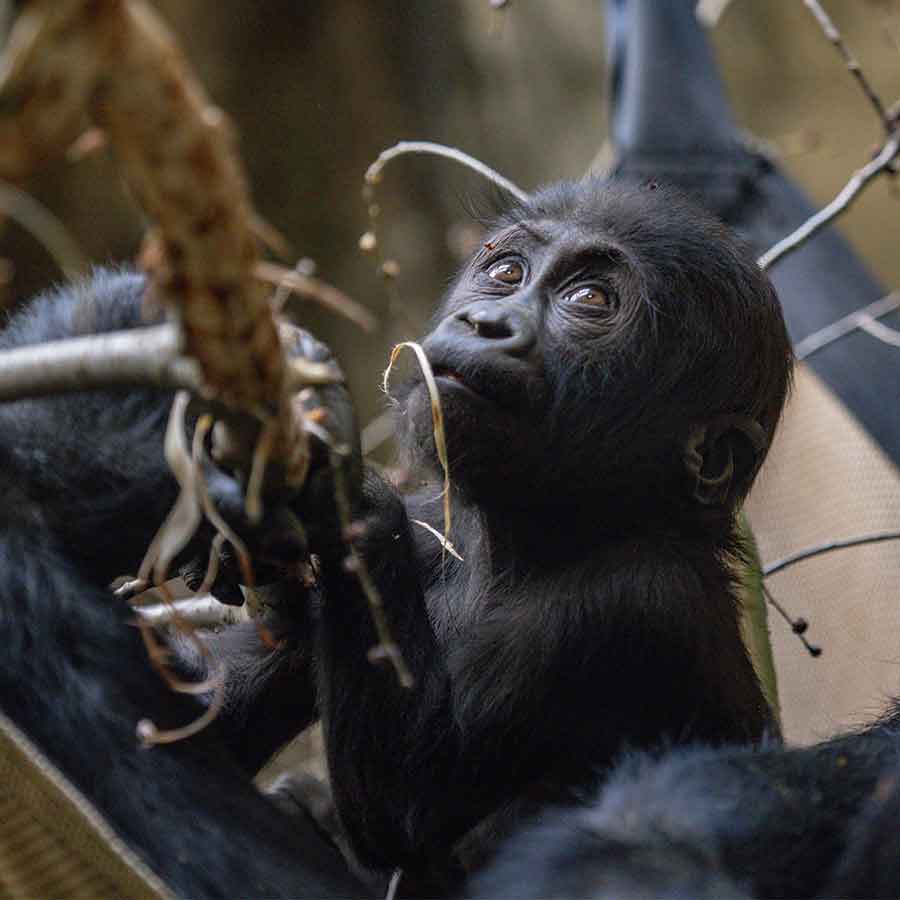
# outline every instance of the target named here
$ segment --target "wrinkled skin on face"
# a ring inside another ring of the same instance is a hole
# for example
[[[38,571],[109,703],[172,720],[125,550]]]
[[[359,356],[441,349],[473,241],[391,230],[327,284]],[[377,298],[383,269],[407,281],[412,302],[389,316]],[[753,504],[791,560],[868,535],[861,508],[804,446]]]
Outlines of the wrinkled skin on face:
[[[504,215],[463,270],[438,311],[423,346],[438,380],[453,482],[475,501],[557,506],[632,498],[668,496],[677,506],[686,491],[683,460],[691,436],[724,429],[733,474],[727,497],[731,502],[744,494],[769,445],[789,379],[791,351],[771,285],[727,230],[686,203],[678,193],[653,186],[614,186],[598,182],[552,187]],[[401,421],[418,462],[434,466],[434,451],[428,395],[419,375],[402,392]],[[704,464],[722,468],[722,447],[705,442]],[[531,488],[537,479],[543,487],[539,498]]]

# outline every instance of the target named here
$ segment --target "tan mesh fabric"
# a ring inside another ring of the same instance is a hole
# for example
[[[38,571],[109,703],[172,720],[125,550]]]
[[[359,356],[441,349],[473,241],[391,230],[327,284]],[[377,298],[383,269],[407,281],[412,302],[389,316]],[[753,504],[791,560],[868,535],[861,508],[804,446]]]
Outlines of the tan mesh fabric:
[[[131,900],[160,900],[171,896],[160,881],[122,842],[89,804],[9,720],[0,713],[0,899],[5,900],[34,900],[38,898],[70,898],[74,900],[102,900],[106,898],[127,898]]]
[[[777,614],[769,612],[785,737],[804,744],[833,734],[836,730],[867,722],[884,710],[889,698],[900,693],[900,541],[838,551],[800,563],[767,580],[771,592],[794,614],[809,619],[808,639],[823,648],[822,656],[813,660]],[[797,371],[794,392],[770,455],[745,508],[757,540],[764,566],[790,553],[821,542],[886,530],[900,530],[900,473],[835,396],[802,364]],[[895,395],[883,398],[887,408],[900,416],[900,383]]]

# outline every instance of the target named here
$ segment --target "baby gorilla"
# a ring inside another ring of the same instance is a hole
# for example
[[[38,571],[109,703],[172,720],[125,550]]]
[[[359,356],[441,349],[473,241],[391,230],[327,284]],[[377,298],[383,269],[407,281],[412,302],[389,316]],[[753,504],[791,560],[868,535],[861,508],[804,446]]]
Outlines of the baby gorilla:
[[[668,190],[593,181],[549,187],[504,215],[450,290],[423,345],[437,377],[445,419],[454,524],[450,539],[462,559],[448,555],[421,522],[441,531],[441,484],[427,391],[418,377],[398,393],[398,424],[416,492],[405,495],[361,465],[347,394],[335,390],[323,401],[337,439],[357,449],[344,474],[356,518],[353,539],[378,588],[392,632],[416,683],[404,689],[390,667],[372,667],[366,654],[378,642],[358,577],[343,564],[348,551],[335,519],[330,470],[321,461],[300,496],[285,499],[306,526],[309,549],[318,559],[317,597],[285,580],[269,625],[281,649],[265,647],[254,629],[233,628],[212,641],[212,657],[225,656],[232,674],[225,711],[205,736],[165,748],[170,786],[182,775],[198,812],[214,817],[221,796],[207,796],[191,747],[222,745],[251,773],[291,735],[321,716],[336,810],[346,842],[362,865],[378,870],[404,867],[408,891],[434,895],[454,889],[464,873],[481,867],[499,837],[547,804],[574,803],[601,778],[624,747],[653,748],[664,742],[755,742],[773,725],[741,638],[734,566],[741,554],[734,517],[769,447],[790,380],[791,352],[775,293],[751,257],[722,226]],[[32,573],[0,596],[0,640],[13,648],[0,663],[0,706],[41,745],[53,744],[53,758],[168,881],[187,893],[231,892],[298,893],[314,850],[286,868],[283,841],[269,862],[259,840],[252,841],[254,881],[227,862],[244,851],[232,834],[258,813],[239,815],[224,846],[212,833],[202,881],[168,849],[182,827],[170,807],[163,836],[142,825],[160,816],[152,766],[139,765],[141,790],[100,789],[90,744],[104,745],[104,727],[76,728],[86,696],[103,696],[117,729],[115,758],[130,760],[131,717],[141,708],[166,721],[162,690],[126,620],[99,591],[112,575],[133,570],[175,491],[158,449],[170,396],[151,391],[31,401],[7,407],[0,439],[4,480],[21,500],[4,525],[3,566]],[[138,320],[139,283],[129,278],[127,288],[69,291],[36,306],[7,330],[6,346],[87,330],[134,326]],[[61,616],[75,638],[52,642],[36,661],[28,652],[31,631],[52,629]],[[306,892],[347,894],[346,884],[317,871]],[[88,686],[59,697],[61,672]],[[30,712],[70,704],[52,725]],[[52,540],[53,555],[29,538],[37,527]],[[127,780],[130,768],[123,763],[102,776]],[[133,461],[125,450],[135,435],[143,442]],[[61,591],[84,599],[61,604]]]
[[[398,391],[398,427],[417,491],[403,496],[371,471],[365,475],[355,515],[366,525],[356,543],[373,573],[395,636],[416,683],[405,691],[389,668],[373,671],[364,661],[376,638],[357,579],[341,564],[347,551],[341,542],[316,541],[324,600],[316,622],[314,658],[335,804],[347,841],[365,866],[405,868],[408,890],[431,894],[450,888],[460,871],[480,868],[499,836],[547,803],[571,803],[602,776],[622,749],[701,739],[710,743],[757,741],[774,724],[741,641],[734,566],[741,554],[734,517],[769,447],[788,387],[792,356],[776,295],[753,260],[722,226],[662,188],[589,182],[553,186],[505,214],[455,281],[422,345],[434,370],[443,408],[452,491],[454,559],[420,522],[442,531],[441,481],[425,381],[417,376]],[[295,508],[308,523],[325,513],[301,500]]]

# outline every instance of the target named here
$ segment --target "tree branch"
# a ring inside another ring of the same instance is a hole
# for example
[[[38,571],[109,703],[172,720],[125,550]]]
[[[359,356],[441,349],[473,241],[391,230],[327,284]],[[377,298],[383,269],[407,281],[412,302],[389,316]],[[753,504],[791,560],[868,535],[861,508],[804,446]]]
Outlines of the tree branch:
[[[887,541],[900,540],[900,531],[893,530],[870,534],[853,538],[836,540],[815,545],[784,557],[768,565],[763,568],[763,576],[767,578],[799,562],[837,550],[883,542]]]
[[[796,360],[805,359],[843,337],[900,307],[900,291],[895,291],[874,302],[843,317],[806,337],[797,343],[794,348]]]
[[[0,212],[11,219],[32,235],[47,252],[67,278],[72,279],[87,268],[87,261],[77,241],[62,222],[36,199],[13,185],[0,182]]]
[[[196,360],[183,354],[181,331],[175,323],[137,329],[93,335],[19,347],[0,352],[0,402],[61,393],[131,386],[186,390],[208,401],[214,401]],[[319,363],[300,358],[289,360],[287,375],[288,387],[295,392],[305,386],[338,383],[343,377],[339,368],[334,363]]]
[[[846,210],[873,179],[885,172],[896,174],[895,162],[900,151],[900,137],[897,130],[897,115],[887,109],[854,55],[844,41],[841,34],[818,0],[804,0],[805,4],[817,21],[826,37],[841,55],[847,68],[855,79],[878,116],[886,135],[886,141],[870,163],[856,171],[834,200],[759,257],[758,263],[764,271],[804,243]]]
[[[874,159],[865,166],[856,171],[836,197],[826,206],[808,219],[798,228],[776,244],[758,258],[758,264],[764,271],[795,250],[850,207],[865,187],[877,176],[890,169],[892,163],[900,152],[900,137],[895,133],[888,140]]]
[[[382,151],[366,172],[365,177],[366,184],[371,185],[380,183],[383,168],[393,159],[399,156],[409,154],[423,154],[440,156],[454,161],[475,172],[488,180],[523,203],[529,199],[529,195],[515,184],[484,163],[459,149],[428,141],[401,141],[392,147]]]
[[[816,19],[826,37],[842,56],[848,70],[858,83],[869,102],[876,112],[885,130],[886,135],[890,137],[894,131],[895,123],[880,97],[868,79],[858,61],[843,39],[842,35],[818,0],[804,0],[805,5]]]
[[[181,354],[181,337],[178,329],[173,323],[136,330],[100,334],[20,347],[0,353],[0,402],[50,394],[122,386],[156,386],[161,388],[184,389],[198,394],[202,387],[202,377],[198,364]]]

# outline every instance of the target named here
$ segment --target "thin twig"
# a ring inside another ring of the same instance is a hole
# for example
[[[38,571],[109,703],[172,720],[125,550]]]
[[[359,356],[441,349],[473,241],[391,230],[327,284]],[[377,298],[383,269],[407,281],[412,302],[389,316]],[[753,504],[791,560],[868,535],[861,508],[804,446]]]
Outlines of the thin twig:
[[[67,228],[55,215],[32,196],[12,185],[4,182],[0,182],[0,214],[7,216],[32,235],[45,250],[68,279],[74,279],[87,268],[87,260],[77,241]]]
[[[174,601],[174,604],[159,603],[135,608],[137,613],[155,628],[172,622],[176,613],[195,628],[212,628],[236,623],[242,619],[241,608],[221,603],[212,596],[203,596]]]
[[[895,291],[864,307],[849,314],[802,339],[794,347],[796,360],[804,360],[825,347],[900,307],[900,291]]]
[[[764,567],[763,572],[763,577],[769,577],[799,562],[837,550],[894,540],[900,540],[900,531],[895,530],[874,533],[853,538],[837,540],[815,545],[784,557]]]
[[[161,729],[151,720],[147,718],[141,719],[136,725],[136,734],[143,744],[148,745],[168,744],[181,741],[201,732],[215,720],[224,707],[226,694],[227,676],[227,665],[220,660],[215,673],[209,680],[213,685],[211,700],[206,710],[198,717],[184,726],[168,729]],[[190,692],[198,694],[210,692],[209,686],[205,684],[197,686],[198,690]]]
[[[251,589],[255,586],[255,579],[251,555],[245,542],[229,524],[216,506],[209,492],[204,473],[203,460],[205,456],[204,446],[207,437],[213,426],[213,417],[205,413],[196,423],[192,446],[191,464],[194,472],[196,493],[206,519],[231,546],[236,556],[243,584]]]
[[[484,163],[459,149],[428,141],[402,141],[383,151],[365,172],[363,194],[366,202],[370,225],[369,230],[361,237],[359,246],[363,252],[376,254],[379,271],[391,286],[400,271],[396,260],[384,259],[378,238],[377,221],[381,210],[375,199],[375,186],[381,182],[384,167],[392,160],[400,156],[412,154],[434,155],[452,160],[478,174],[523,203],[528,201],[529,195],[515,184]],[[389,309],[392,315],[399,317],[403,315],[403,308],[397,303],[393,288],[388,287]]]
[[[365,173],[365,182],[370,185],[379,184],[383,169],[390,161],[399,156],[409,154],[419,154],[434,155],[450,159],[479,174],[523,203],[528,201],[529,195],[515,184],[479,160],[456,148],[428,141],[401,141],[392,147],[382,151]]]
[[[886,141],[875,158],[865,166],[856,171],[841,191],[832,202],[804,222],[799,228],[777,243],[759,258],[758,264],[764,271],[801,245],[846,210],[872,179],[884,172],[896,173],[894,163],[900,151],[900,138],[894,113],[888,110],[868,79],[856,58],[845,43],[841,34],[818,0],[804,0],[805,5],[815,17],[826,37],[840,53],[848,69],[854,77],[877,114],[887,137]]]
[[[841,55],[848,70],[856,80],[869,102],[875,110],[888,138],[895,132],[895,124],[880,97],[865,74],[859,62],[845,42],[840,32],[818,0],[803,0],[806,6],[817,20],[824,34]]]
[[[310,300],[352,321],[365,331],[370,332],[375,330],[378,323],[376,317],[366,308],[350,298],[336,287],[318,279],[274,263],[262,261],[256,264],[254,271],[257,278],[267,283],[295,294],[303,300]],[[290,300],[286,298],[284,304],[285,311],[290,312]]]
[[[390,397],[389,380],[393,367],[401,351],[406,348],[413,351],[422,373],[429,396],[432,419],[433,438],[436,452],[443,474],[443,484],[441,496],[443,500],[444,539],[448,544],[452,524],[451,485],[444,419],[440,395],[431,365],[421,345],[414,341],[405,341],[396,345],[392,350],[388,365],[383,375],[382,388],[385,394]]]
[[[355,575],[366,598],[379,643],[369,651],[368,658],[372,663],[386,658],[394,668],[399,684],[406,689],[412,688],[415,682],[390,628],[380,592],[371,576],[364,558],[349,537],[352,531],[352,511],[347,493],[343,468],[343,454],[337,448],[331,448],[329,452],[334,481],[336,507],[341,528],[344,534],[349,555],[346,561],[349,570]]]
[[[836,197],[826,206],[809,218],[799,227],[759,257],[758,264],[764,271],[803,244],[840,214],[846,211],[870,181],[883,172],[889,170],[892,162],[900,152],[900,135],[895,133],[889,138],[875,158],[865,166],[856,171]]]
[[[442,549],[461,562],[464,560],[455,547],[449,540],[430,524],[422,520],[416,519],[410,519],[411,522],[421,527],[435,537]]]
[[[195,592],[196,595],[208,595],[211,591],[215,583],[219,571],[221,559],[221,555],[225,542],[225,536],[221,533],[217,533],[214,537],[208,553],[206,573],[199,587]]]
[[[900,332],[884,324],[871,319],[861,321],[859,328],[871,336],[884,343],[894,347],[900,348]]]
[[[188,543],[200,524],[202,518],[196,490],[196,467],[192,465],[186,435],[186,415],[190,399],[188,392],[180,391],[175,394],[165,432],[163,450],[165,459],[178,484],[179,492],[175,503],[169,511],[150,543],[137,573],[137,583],[149,583],[151,579],[158,586],[165,582],[170,563]]]
[[[813,644],[805,637],[805,633],[808,627],[806,620],[802,618],[793,618],[781,604],[772,594],[768,587],[763,582],[762,589],[765,597],[767,601],[782,617],[788,624],[793,632],[801,642],[807,651],[813,658],[817,658],[821,656],[822,650],[820,646]]]
[[[355,546],[353,536],[353,518],[343,466],[343,462],[348,452],[346,448],[336,446],[330,433],[313,422],[308,426],[311,433],[317,436],[328,449],[330,465],[334,481],[334,497],[338,520],[348,553],[344,563],[348,571],[355,575],[369,607],[371,620],[379,643],[369,650],[368,659],[373,663],[387,659],[393,667],[400,685],[407,689],[413,688],[415,682],[402,654],[401,649],[394,638],[386,614],[381,594],[370,573],[364,557]]]
[[[362,429],[360,437],[362,452],[363,456],[368,456],[394,436],[395,430],[394,415],[391,410],[386,410],[375,417]]]
[[[172,729],[159,729],[151,719],[143,718],[136,724],[136,735],[146,746],[171,743],[187,738],[205,729],[218,715],[224,705],[228,670],[225,662],[220,660],[216,671],[204,680],[196,682],[185,682],[169,664],[170,651],[167,646],[162,645],[157,638],[149,621],[138,614],[136,622],[146,647],[150,662],[170,688],[178,693],[196,696],[211,694],[210,702],[207,709],[198,717],[186,725]],[[209,659],[209,650],[193,626],[179,613],[168,585],[162,584],[156,586],[171,614],[171,623],[192,642],[201,659]]]

